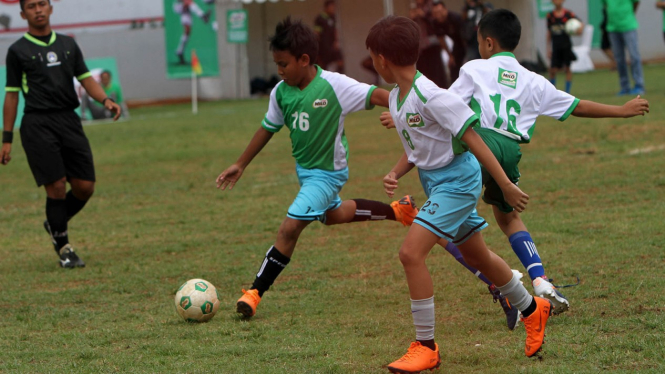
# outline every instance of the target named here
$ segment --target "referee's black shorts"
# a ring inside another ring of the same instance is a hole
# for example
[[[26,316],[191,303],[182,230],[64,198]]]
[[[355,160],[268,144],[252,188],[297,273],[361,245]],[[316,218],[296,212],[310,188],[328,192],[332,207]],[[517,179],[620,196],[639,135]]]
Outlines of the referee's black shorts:
[[[38,186],[50,184],[64,177],[68,179],[73,178],[89,181],[95,181],[95,173],[92,154],[89,142],[84,133],[79,116],[73,110],[53,113],[25,113],[22,120],[20,130],[22,145],[25,151],[29,165]]]

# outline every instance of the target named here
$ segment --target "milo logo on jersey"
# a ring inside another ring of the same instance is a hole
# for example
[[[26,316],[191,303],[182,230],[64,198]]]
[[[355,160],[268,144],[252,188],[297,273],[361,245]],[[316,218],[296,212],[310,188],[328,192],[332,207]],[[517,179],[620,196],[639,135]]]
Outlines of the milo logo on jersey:
[[[499,68],[499,70],[498,83],[511,88],[516,88],[518,76],[517,72],[510,71]]]
[[[313,108],[323,108],[327,106],[328,102],[328,100],[326,99],[316,99],[313,104]]]
[[[406,120],[409,127],[421,127],[425,126],[424,120],[423,120],[422,116],[418,113],[407,113],[406,116]]]

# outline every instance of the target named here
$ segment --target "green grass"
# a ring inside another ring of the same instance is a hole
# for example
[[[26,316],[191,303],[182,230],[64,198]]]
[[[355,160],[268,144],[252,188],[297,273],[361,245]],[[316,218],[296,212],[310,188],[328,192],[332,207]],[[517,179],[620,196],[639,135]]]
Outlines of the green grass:
[[[233,192],[220,192],[213,187],[216,176],[239,156],[266,112],[267,100],[203,103],[196,117],[186,105],[134,110],[128,122],[85,127],[94,151],[98,177],[96,194],[82,213],[70,222],[70,238],[88,267],[75,270],[61,270],[43,228],[45,193],[35,186],[19,141],[15,143],[12,163],[0,169],[0,310],[0,372],[53,373],[87,372],[270,373],[386,373],[385,365],[402,355],[414,336],[406,282],[396,253],[407,230],[394,222],[363,223],[328,227],[313,223],[302,235],[292,261],[265,297],[255,318],[244,322],[233,312],[242,287],[248,288],[298,188],[287,133],[279,133],[252,163]],[[581,278],[580,286],[563,290],[571,302],[571,311],[551,319],[542,360],[523,357],[524,329],[508,332],[500,307],[493,303],[485,287],[440,248],[433,250],[428,263],[434,278],[437,310],[437,339],[443,355],[442,373],[526,373],[665,372],[665,297],[663,293],[664,250],[665,171],[665,66],[646,66],[645,71],[652,113],[643,118],[603,120],[570,119],[563,123],[541,118],[532,144],[524,147],[521,187],[532,199],[523,217],[535,239],[549,275],[562,284]],[[381,180],[401,154],[397,135],[380,127],[376,110],[350,115],[346,124],[351,150],[351,175],[341,197],[391,201],[383,194]],[[222,304],[218,315],[207,324],[187,324],[175,314],[173,300],[176,288],[189,278],[205,278],[219,288]],[[617,84],[616,73],[601,71],[574,77],[574,93],[582,98],[617,104],[625,99],[613,97]],[[478,210],[492,225],[483,233],[488,244],[514,268],[523,269],[483,203]],[[425,200],[414,171],[403,179],[400,191]]]

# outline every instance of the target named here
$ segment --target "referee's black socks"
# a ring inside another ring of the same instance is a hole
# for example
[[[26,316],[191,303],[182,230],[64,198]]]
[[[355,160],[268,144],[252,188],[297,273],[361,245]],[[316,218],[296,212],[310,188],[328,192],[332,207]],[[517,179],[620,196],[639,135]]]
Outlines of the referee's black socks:
[[[67,210],[67,204],[66,199],[53,199],[47,196],[46,207],[46,212],[47,220],[50,226],[53,237],[56,242],[59,249],[69,243],[68,239],[67,226],[68,217]]]
[[[87,200],[84,201],[79,199],[73,194],[71,190],[66,194],[66,204],[67,220],[71,219],[75,215],[87,204]]]

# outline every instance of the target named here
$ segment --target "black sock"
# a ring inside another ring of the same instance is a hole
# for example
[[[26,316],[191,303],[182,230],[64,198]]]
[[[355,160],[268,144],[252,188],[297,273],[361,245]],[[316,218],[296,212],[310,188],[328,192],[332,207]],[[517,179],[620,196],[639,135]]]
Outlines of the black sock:
[[[278,251],[277,247],[273,246],[268,250],[251,289],[257,289],[261,298],[264,292],[268,290],[275,280],[290,261],[290,259]]]
[[[432,351],[436,351],[436,347],[435,342],[432,338],[432,340],[418,340],[418,342],[419,342],[424,346],[431,349]]]
[[[537,308],[537,304],[536,303],[535,298],[532,297],[532,300],[530,304],[525,310],[521,311],[522,314],[525,319],[535,312]]]
[[[66,194],[66,201],[67,219],[69,220],[75,215],[86,205],[87,201],[83,201],[74,196],[71,190]]]
[[[50,226],[52,234],[57,244],[57,248],[61,248],[69,243],[67,229],[67,205],[65,199],[54,199],[47,197],[46,206],[46,212],[47,220]]]
[[[362,199],[353,199],[356,204],[356,211],[354,217],[351,222],[374,220],[396,220],[393,208],[388,204],[377,201]]]

